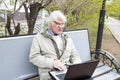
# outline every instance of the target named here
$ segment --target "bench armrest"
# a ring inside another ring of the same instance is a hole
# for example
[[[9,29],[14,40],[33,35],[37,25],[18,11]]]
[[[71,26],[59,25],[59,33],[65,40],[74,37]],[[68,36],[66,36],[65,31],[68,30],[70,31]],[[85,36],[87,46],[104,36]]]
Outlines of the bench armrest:
[[[99,50],[101,51],[93,51],[91,52],[92,56],[92,59],[96,57],[94,56],[98,55],[94,53],[99,53],[99,57],[100,61],[101,61],[105,64],[112,68],[114,70],[116,70],[120,75],[120,63],[110,52],[103,50]]]

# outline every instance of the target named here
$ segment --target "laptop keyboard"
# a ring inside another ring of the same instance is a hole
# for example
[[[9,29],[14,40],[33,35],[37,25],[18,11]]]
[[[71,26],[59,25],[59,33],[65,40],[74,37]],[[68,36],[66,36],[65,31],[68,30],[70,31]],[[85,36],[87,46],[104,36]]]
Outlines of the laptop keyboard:
[[[65,76],[65,73],[60,74],[56,75],[59,79],[60,80],[64,80]]]

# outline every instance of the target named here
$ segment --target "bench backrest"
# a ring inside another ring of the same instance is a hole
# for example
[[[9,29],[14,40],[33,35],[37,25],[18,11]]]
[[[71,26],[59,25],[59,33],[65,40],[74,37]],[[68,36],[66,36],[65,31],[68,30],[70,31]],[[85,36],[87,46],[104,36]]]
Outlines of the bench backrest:
[[[77,50],[80,55],[82,62],[86,62],[85,61],[91,60],[90,50],[89,39],[88,34],[88,30],[86,29],[79,29],[81,30],[76,30],[65,32],[65,33],[71,37],[75,46]]]
[[[27,36],[10,37],[6,38],[0,38],[0,64],[1,62],[0,69],[0,80],[22,80],[26,78],[30,77],[37,74],[38,73],[37,71],[37,67],[36,67],[31,63],[29,61],[29,53],[31,45],[31,43],[33,39],[34,35],[29,35]],[[75,45],[75,46],[80,54],[82,61],[83,62],[91,59],[90,55],[90,51],[88,35],[88,30],[86,29],[82,29],[84,30],[79,30],[64,32],[69,35],[70,35],[73,40],[73,41]]]
[[[1,62],[0,67],[0,80],[23,80],[23,78],[26,78],[34,75],[37,74],[37,69],[34,65],[33,67],[33,64],[29,62],[29,57],[28,57],[30,49],[31,44],[33,37],[33,35],[29,35],[31,36],[24,36],[12,37],[4,38],[0,38],[0,64]]]

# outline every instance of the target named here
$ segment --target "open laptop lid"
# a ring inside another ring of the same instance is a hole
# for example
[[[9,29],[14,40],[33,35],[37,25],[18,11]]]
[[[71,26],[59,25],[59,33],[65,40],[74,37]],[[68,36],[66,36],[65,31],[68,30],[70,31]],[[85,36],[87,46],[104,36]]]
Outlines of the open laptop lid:
[[[92,78],[91,77],[96,68],[98,64],[99,60],[90,60],[92,61],[88,61],[83,63],[71,65],[69,66],[67,72],[65,71],[51,71],[49,72],[51,77],[52,77],[53,80],[61,80],[63,79],[59,79],[57,76],[57,75],[65,73],[66,74],[64,80],[80,80]]]
[[[90,60],[92,61],[88,61],[80,64],[77,64],[69,66],[68,70],[65,76],[65,79],[63,80],[80,80],[92,78],[91,77],[96,68],[98,64],[99,60]]]

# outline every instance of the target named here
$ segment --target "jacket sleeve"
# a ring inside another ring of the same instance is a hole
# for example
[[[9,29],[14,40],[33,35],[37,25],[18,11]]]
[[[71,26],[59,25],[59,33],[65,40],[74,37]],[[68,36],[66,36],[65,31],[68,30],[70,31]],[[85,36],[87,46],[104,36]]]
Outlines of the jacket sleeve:
[[[30,62],[31,62],[38,67],[44,68],[48,68],[52,69],[53,67],[53,63],[54,59],[43,56],[42,56],[40,52],[41,52],[41,51],[40,47],[41,49],[40,45],[41,44],[37,41],[41,39],[38,37],[40,35],[35,35],[33,39],[33,40],[30,51],[29,58]]]
[[[75,47],[73,42],[71,38],[68,40],[70,40],[70,44],[69,42],[71,49],[70,53],[71,51],[70,62],[74,64],[81,63],[80,55],[79,54]]]

